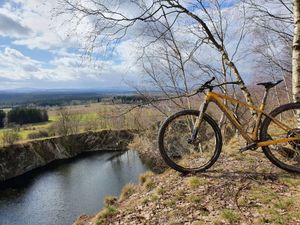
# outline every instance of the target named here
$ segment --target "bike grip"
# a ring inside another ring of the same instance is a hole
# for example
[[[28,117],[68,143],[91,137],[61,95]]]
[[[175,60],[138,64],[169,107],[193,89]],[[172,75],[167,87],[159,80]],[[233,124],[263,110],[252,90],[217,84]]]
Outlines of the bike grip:
[[[212,79],[206,82],[205,83],[204,85],[210,84],[210,83],[217,78],[213,77],[212,78]]]
[[[283,79],[279,80],[275,83],[277,84],[281,83],[283,80]]]

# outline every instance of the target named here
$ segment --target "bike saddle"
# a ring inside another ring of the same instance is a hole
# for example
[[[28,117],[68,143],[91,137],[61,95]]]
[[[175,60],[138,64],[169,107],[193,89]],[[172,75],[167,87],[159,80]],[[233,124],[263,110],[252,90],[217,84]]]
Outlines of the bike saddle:
[[[274,83],[272,82],[267,82],[257,83],[257,85],[261,85],[265,87],[267,89],[273,88],[274,87],[283,81],[284,80],[280,80]]]

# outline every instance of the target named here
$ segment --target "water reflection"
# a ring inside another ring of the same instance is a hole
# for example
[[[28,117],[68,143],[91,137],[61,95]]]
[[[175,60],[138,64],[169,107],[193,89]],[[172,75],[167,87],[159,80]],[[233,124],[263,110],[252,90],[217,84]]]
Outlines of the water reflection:
[[[92,214],[97,212],[102,206],[103,199],[107,195],[119,195],[121,189],[127,182],[137,182],[139,174],[148,169],[141,161],[138,156],[134,151],[129,151],[125,152],[105,153],[93,154],[62,163],[56,163],[46,168],[35,171],[12,181],[2,184],[0,192],[0,220],[1,225],[38,225],[42,224],[49,225],[60,225],[70,224],[81,214]]]

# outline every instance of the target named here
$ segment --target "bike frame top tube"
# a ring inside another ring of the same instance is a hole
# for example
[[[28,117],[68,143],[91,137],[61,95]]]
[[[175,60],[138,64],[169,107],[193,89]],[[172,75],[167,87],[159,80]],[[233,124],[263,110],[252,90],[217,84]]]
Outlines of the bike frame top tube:
[[[274,123],[284,130],[288,131],[292,129],[291,128],[264,112],[265,102],[264,100],[259,108],[237,100],[228,96],[213,92],[209,91],[206,95],[206,96],[205,100],[207,104],[210,102],[214,102],[221,110],[236,128],[245,139],[248,143],[258,142],[258,133],[261,122],[261,119],[263,115],[270,118]],[[250,108],[259,113],[258,114],[256,121],[255,119],[255,126],[252,134],[250,137],[246,130],[242,128],[242,126],[239,122],[235,117],[232,111],[224,105],[222,99],[225,99],[235,103],[237,103],[245,107]]]

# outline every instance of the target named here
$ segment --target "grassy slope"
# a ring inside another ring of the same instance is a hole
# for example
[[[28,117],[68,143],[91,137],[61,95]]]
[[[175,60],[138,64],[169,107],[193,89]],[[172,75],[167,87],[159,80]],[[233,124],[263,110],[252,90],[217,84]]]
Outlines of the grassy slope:
[[[75,225],[100,224],[173,224],[191,224],[195,225],[208,224],[300,224],[300,177],[278,169],[265,158],[261,151],[255,152],[238,153],[239,143],[233,139],[224,149],[222,156],[209,172],[193,175],[183,176],[170,169],[160,175],[154,175],[150,173],[142,175],[138,186],[127,185],[117,201],[106,201],[107,206],[95,216],[81,216]]]

